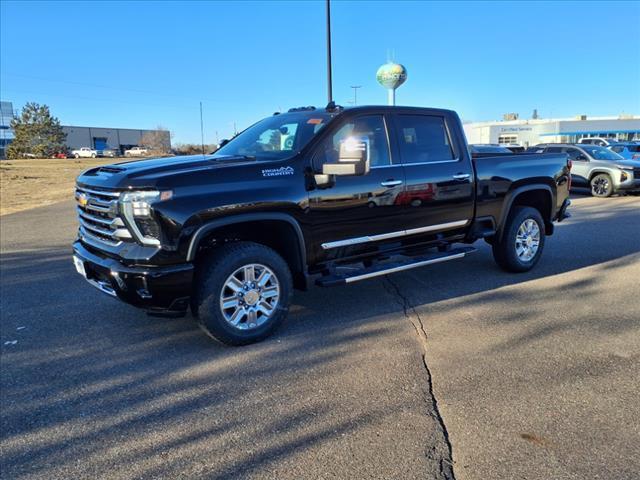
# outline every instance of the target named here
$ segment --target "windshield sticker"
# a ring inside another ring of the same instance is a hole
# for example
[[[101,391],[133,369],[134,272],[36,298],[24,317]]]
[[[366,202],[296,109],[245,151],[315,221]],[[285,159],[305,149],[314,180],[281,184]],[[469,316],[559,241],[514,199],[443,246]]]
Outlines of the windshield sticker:
[[[312,124],[317,125],[322,124],[323,120],[322,118],[310,118],[307,122],[307,124]]]
[[[277,169],[263,169],[262,172],[263,177],[282,176],[293,175],[294,171],[293,167],[289,166],[285,167],[281,167]]]

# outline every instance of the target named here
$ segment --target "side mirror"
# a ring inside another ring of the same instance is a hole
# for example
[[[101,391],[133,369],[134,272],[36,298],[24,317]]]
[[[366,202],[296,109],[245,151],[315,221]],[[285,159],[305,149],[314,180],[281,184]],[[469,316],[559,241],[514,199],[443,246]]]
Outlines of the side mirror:
[[[346,176],[344,175],[359,176],[364,175],[368,173],[370,169],[369,148],[369,142],[367,138],[361,138],[349,137],[340,143],[340,149],[338,161],[333,163],[323,163],[323,175],[329,175]]]

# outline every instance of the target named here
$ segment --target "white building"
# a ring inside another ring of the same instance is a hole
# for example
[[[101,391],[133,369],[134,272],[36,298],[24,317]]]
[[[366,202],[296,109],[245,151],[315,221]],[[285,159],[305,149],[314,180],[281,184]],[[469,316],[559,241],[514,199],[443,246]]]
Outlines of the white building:
[[[542,143],[574,143],[584,137],[600,137],[616,139],[621,141],[640,140],[640,116],[624,115],[616,117],[589,117],[582,115],[574,118],[564,119],[540,119],[476,122],[463,124],[469,144],[518,144],[526,147]]]

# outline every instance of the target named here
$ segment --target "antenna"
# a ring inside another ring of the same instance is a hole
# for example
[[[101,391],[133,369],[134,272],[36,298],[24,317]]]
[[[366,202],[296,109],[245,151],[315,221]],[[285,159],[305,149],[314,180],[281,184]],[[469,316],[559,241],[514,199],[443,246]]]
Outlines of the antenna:
[[[204,143],[204,139],[203,120],[203,113],[202,102],[200,102],[200,116],[201,136],[201,141],[202,153],[203,157],[205,154]]]

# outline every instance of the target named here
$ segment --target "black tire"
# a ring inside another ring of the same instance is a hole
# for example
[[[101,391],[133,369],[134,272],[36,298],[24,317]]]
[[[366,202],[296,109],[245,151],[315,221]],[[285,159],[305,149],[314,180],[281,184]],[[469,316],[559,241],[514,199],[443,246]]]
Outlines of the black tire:
[[[545,240],[545,227],[543,219],[539,211],[536,208],[517,206],[512,208],[505,225],[503,231],[501,238],[494,240],[492,247],[493,255],[496,262],[502,269],[511,272],[525,272],[531,270],[539,260],[544,248]],[[519,228],[528,220],[532,220],[536,223],[539,230],[539,243],[536,253],[529,259],[523,259],[517,254],[516,245],[516,240]]]
[[[591,191],[592,196],[604,198],[609,197],[613,194],[613,183],[611,177],[607,174],[602,173],[594,176],[590,181]]]
[[[272,334],[287,317],[292,293],[292,278],[288,265],[280,255],[270,248],[253,242],[235,242],[223,246],[213,252],[209,258],[205,259],[197,275],[195,300],[193,304],[194,313],[201,328],[211,337],[227,345],[245,345],[261,341]],[[237,270],[248,264],[258,264],[266,266],[276,277],[279,289],[279,297],[273,313],[259,326],[243,330],[230,324],[225,317],[221,308],[220,296],[227,280]]]
[[[78,159],[80,158],[79,154],[75,154],[74,156],[77,160]]]

